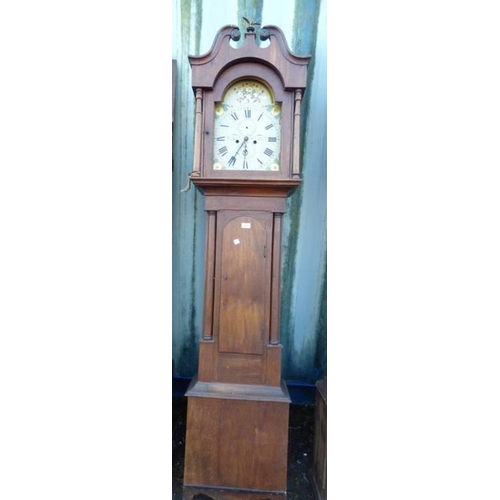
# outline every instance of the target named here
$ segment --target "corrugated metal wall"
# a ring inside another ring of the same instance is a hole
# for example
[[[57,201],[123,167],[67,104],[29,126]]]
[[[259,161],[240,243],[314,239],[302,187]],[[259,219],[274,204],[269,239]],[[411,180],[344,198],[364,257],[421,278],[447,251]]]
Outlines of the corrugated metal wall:
[[[193,376],[197,369],[198,346],[201,330],[204,267],[205,217],[203,196],[193,188],[185,194],[180,192],[185,185],[192,167],[194,120],[194,99],[191,87],[191,72],[187,56],[191,54],[198,55],[208,52],[219,28],[227,24],[235,24],[244,29],[243,17],[267,25],[278,25],[284,32],[291,50],[300,55],[312,55],[309,71],[308,87],[304,98],[302,130],[303,145],[302,152],[303,185],[288,201],[283,246],[282,319],[281,335],[283,346],[283,375],[286,380],[315,381],[326,373],[326,124],[326,0],[266,0],[173,0],[172,57],[177,60],[176,102],[173,137],[173,342],[174,376]]]

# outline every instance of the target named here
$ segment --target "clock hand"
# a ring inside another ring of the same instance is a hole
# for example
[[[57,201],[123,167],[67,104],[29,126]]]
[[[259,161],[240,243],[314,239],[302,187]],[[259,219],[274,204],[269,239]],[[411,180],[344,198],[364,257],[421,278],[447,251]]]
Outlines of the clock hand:
[[[234,158],[236,161],[236,157],[239,152],[241,149],[243,145],[245,145],[249,138],[246,136],[245,135],[244,140],[235,153],[232,158]]]

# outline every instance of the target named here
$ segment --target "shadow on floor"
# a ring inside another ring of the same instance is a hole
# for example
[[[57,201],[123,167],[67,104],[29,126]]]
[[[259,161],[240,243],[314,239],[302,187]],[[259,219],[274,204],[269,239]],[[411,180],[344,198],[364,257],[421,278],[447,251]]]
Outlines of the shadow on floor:
[[[314,500],[313,490],[310,479],[311,462],[313,454],[314,428],[314,405],[290,405],[290,413],[288,459],[288,491],[287,500]],[[182,500],[182,493],[186,421],[187,399],[183,398],[173,398],[173,469],[172,473],[173,483],[173,500]],[[210,496],[203,496],[198,500],[210,500]]]

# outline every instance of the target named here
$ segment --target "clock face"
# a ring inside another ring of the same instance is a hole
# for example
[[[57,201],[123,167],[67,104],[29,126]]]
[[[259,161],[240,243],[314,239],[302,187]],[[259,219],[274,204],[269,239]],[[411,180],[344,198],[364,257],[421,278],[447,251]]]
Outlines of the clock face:
[[[281,119],[281,105],[274,102],[272,95],[265,85],[255,80],[241,80],[230,86],[226,92],[222,102],[215,104],[214,135],[214,153],[213,170],[280,171]]]

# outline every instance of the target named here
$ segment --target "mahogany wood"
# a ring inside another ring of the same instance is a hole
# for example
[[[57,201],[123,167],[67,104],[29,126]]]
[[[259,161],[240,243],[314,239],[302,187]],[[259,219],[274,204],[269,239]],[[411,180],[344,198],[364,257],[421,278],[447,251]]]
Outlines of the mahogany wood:
[[[192,381],[188,389],[188,393],[190,397],[211,398],[241,399],[259,401],[283,402],[290,403],[290,398],[285,384],[282,380],[280,385],[276,387],[262,384],[246,384],[234,383],[212,382],[204,382],[195,377]]]
[[[196,103],[194,162],[192,182],[206,198],[207,224],[206,234],[204,307],[198,373],[187,392],[188,406],[184,481],[186,500],[190,500],[198,488],[214,488],[219,499],[230,500],[243,497],[233,495],[242,494],[253,500],[257,491],[265,492],[268,497],[284,498],[286,489],[289,395],[281,378],[280,303],[282,218],[286,210],[286,199],[299,185],[300,100],[306,83],[309,57],[300,57],[290,52],[281,30],[272,26],[263,29],[271,41],[268,47],[260,48],[255,42],[255,32],[248,28],[243,46],[235,50],[228,42],[240,35],[235,26],[226,26],[220,30],[209,53],[190,59]],[[281,105],[280,171],[237,171],[213,169],[213,137],[215,104],[222,100],[226,89],[236,81],[243,78],[261,81],[270,89],[275,101]]]
[[[281,357],[282,345],[267,345],[266,355],[267,357],[265,365],[265,384],[271,386],[279,386],[281,382]]]
[[[263,81],[271,88],[276,102],[282,103],[282,137],[289,140],[282,140],[280,156],[281,170],[277,172],[246,172],[247,178],[292,178],[293,171],[298,178],[298,156],[294,162],[294,154],[298,155],[298,144],[300,140],[300,101],[297,109],[294,91],[304,91],[307,79],[307,67],[310,57],[298,56],[292,53],[281,30],[274,26],[265,26],[271,44],[264,48],[258,46],[253,32],[244,33],[244,45],[236,50],[228,43],[238,27],[234,26],[225,26],[219,30],[211,50],[206,55],[189,57],[192,68],[192,84],[194,89],[203,89],[204,113],[203,130],[207,140],[199,140],[203,143],[204,157],[201,167],[201,177],[230,178],[241,178],[241,172],[229,171],[216,171],[212,169],[213,156],[211,135],[213,128],[214,104],[221,100],[225,90],[235,80],[250,77]],[[298,119],[293,119],[298,110]]]
[[[202,89],[198,88],[195,94],[196,98],[195,115],[195,130],[194,145],[193,162],[193,166],[192,171],[198,175],[200,170],[202,161],[201,150],[201,145],[203,117],[202,108],[202,100],[203,94]]]
[[[228,352],[252,354],[262,354],[269,327],[269,292],[271,264],[272,215],[265,212],[222,211],[219,224],[218,239],[221,249],[216,260],[216,285],[220,284],[219,303],[215,302],[216,315],[219,319],[214,326],[219,338],[219,352]]]
[[[230,179],[194,178],[192,180],[196,187],[204,194],[208,196],[216,195],[229,197],[234,196],[238,197],[242,196],[267,197],[272,197],[285,198],[291,195],[293,192],[301,183],[301,179],[270,179],[266,180],[253,178],[254,174],[258,174],[258,172],[244,172],[249,178],[238,179],[234,178]]]
[[[302,95],[301,90],[297,89],[295,92],[295,99],[294,122],[294,128],[293,126],[294,134],[293,143],[294,147],[293,154],[293,163],[292,170],[294,178],[299,178],[300,172],[300,130],[301,108],[301,103]]]
[[[218,343],[212,340],[208,341],[202,339],[199,344],[199,353],[198,376],[199,381],[207,381],[218,380],[217,376],[218,358]]]
[[[272,66],[275,71],[284,83],[286,90],[292,90],[298,88],[305,88],[307,80],[307,67],[311,56],[299,56],[291,52],[287,44],[286,39],[281,29],[275,26],[265,26],[264,28],[269,34],[270,43],[268,47],[259,47],[255,42],[255,37],[247,33],[245,46],[235,49],[231,48],[230,41],[232,32],[239,29],[236,25],[227,25],[220,29],[209,52],[200,56],[188,56],[192,69],[192,87],[212,88],[219,74],[226,68],[233,65],[244,65],[250,61],[258,62],[263,66]]]
[[[206,196],[206,202],[205,207],[207,211],[213,211],[225,209],[228,210],[241,210],[264,211],[276,213],[277,212],[282,213],[286,212],[286,200],[283,198],[279,198],[243,196]]]
[[[217,487],[227,487],[251,490],[285,492],[286,488],[286,468],[289,404],[285,402],[239,399],[226,399],[199,397],[189,398],[188,411],[189,426],[187,427],[184,484],[192,486]]]
[[[251,171],[245,172],[245,178],[266,179],[284,179],[292,177],[292,151],[293,137],[292,132],[294,124],[293,116],[294,108],[294,102],[293,95],[284,91],[284,87],[278,76],[268,67],[253,63],[242,65],[232,66],[222,73],[214,85],[214,90],[205,90],[204,96],[205,110],[205,120],[203,124],[204,134],[204,160],[201,166],[203,177],[238,179],[242,177],[241,171],[232,171],[224,170],[216,171],[212,169],[213,163],[213,143],[212,132],[214,128],[214,118],[215,104],[221,100],[226,89],[231,83],[238,79],[251,77],[266,82],[272,89],[276,102],[281,103],[281,129],[282,137],[292,137],[292,140],[281,141],[280,159],[281,167],[280,171],[275,172],[265,171]]]
[[[265,382],[263,375],[265,360],[264,356],[249,354],[225,353],[220,353],[219,358],[217,380],[221,382],[233,382],[245,384],[260,384]]]
[[[281,288],[280,284],[281,264],[281,243],[282,221],[282,213],[275,213],[274,216],[273,236],[272,263],[273,276],[272,277],[271,300],[271,319],[270,342],[273,345],[278,345],[280,340],[280,318]]]
[[[215,259],[214,252],[206,252],[205,257],[205,278],[204,301],[203,330],[203,340],[211,340],[213,336],[212,326],[213,322],[213,305],[214,283],[214,279]],[[216,227],[216,212],[209,210],[207,216],[206,241],[206,249],[215,249]]]
[[[183,487],[183,500],[196,500],[196,495],[203,494],[214,500],[286,500],[286,493],[248,491],[233,489],[219,489],[195,487]]]

